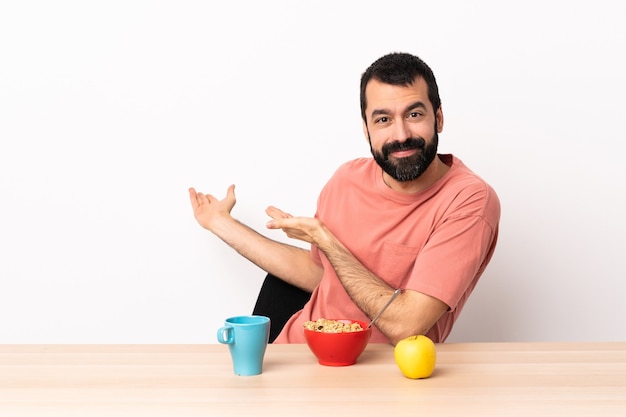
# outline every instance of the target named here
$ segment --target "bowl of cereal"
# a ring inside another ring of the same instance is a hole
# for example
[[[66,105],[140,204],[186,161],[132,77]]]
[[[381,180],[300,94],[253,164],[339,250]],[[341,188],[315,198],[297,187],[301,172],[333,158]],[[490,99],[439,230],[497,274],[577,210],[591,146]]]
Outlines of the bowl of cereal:
[[[355,364],[359,357],[365,349],[369,341],[371,334],[371,328],[367,328],[368,322],[354,320],[338,319],[326,319],[322,318],[315,321],[307,321],[304,325],[304,333],[305,339],[311,351],[316,357],[321,365],[332,366],[346,366]]]

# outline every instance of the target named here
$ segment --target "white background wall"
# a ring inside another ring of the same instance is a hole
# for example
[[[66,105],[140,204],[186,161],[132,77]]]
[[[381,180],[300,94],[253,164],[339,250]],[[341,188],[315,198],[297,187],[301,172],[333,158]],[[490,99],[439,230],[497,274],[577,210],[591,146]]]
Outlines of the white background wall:
[[[4,1],[0,7],[0,343],[215,343],[215,330],[226,316],[250,312],[264,274],[195,223],[186,194],[189,185],[222,197],[230,183],[236,183],[238,202],[233,215],[273,238],[286,241],[280,232],[264,230],[266,206],[272,204],[297,215],[313,215],[318,192],[340,162],[370,153],[362,133],[358,101],[358,81],[363,70],[378,57],[393,50],[415,53],[431,65],[438,79],[446,119],[440,151],[454,153],[495,187],[502,201],[501,239],[496,253],[449,341],[626,340],[624,296],[626,289],[624,167],[626,95],[626,29],[616,1],[358,1],[129,1]]]

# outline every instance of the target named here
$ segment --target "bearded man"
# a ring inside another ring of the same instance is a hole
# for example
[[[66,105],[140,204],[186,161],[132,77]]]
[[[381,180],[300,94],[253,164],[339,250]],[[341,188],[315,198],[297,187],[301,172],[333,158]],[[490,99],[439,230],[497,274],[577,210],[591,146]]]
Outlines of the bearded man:
[[[452,154],[437,154],[439,135],[443,130],[444,120],[437,84],[432,70],[419,57],[405,53],[392,53],[377,59],[361,76],[360,94],[363,129],[374,157],[354,159],[341,165],[320,193],[315,218],[296,217],[270,206],[265,212],[272,218],[267,224],[268,229],[282,229],[289,237],[310,243],[310,251],[269,239],[234,219],[230,214],[235,202],[234,185],[230,186],[223,200],[189,189],[190,198],[196,221],[262,269],[312,294],[310,300],[284,326],[274,343],[304,343],[303,323],[321,318],[345,318],[367,321],[376,316],[397,288],[403,291],[377,320],[370,341],[394,344],[411,335],[426,335],[437,343],[445,341],[467,300],[492,257],[497,241],[501,205],[494,190]]]

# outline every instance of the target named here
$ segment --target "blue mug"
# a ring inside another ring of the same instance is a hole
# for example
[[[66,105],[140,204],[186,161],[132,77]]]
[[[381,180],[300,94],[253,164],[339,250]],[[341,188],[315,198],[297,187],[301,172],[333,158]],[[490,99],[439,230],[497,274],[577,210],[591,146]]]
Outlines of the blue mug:
[[[269,317],[254,315],[237,316],[226,319],[224,326],[219,328],[217,332],[217,338],[219,343],[228,344],[233,364],[235,374],[243,376],[248,376],[261,374],[264,356],[269,339],[270,321]]]

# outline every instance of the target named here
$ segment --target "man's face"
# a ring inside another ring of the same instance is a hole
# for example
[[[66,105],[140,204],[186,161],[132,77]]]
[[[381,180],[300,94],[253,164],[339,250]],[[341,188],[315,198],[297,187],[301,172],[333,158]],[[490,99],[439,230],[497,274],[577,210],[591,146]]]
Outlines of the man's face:
[[[426,170],[437,155],[438,138],[443,122],[443,117],[440,109],[435,113],[428,98],[427,84],[419,77],[411,86],[396,86],[382,83],[377,80],[373,80],[368,83],[366,90],[367,105],[366,112],[367,124],[364,124],[365,133],[369,140],[373,157],[381,167],[385,173],[394,179],[401,182],[412,181],[420,177]]]

